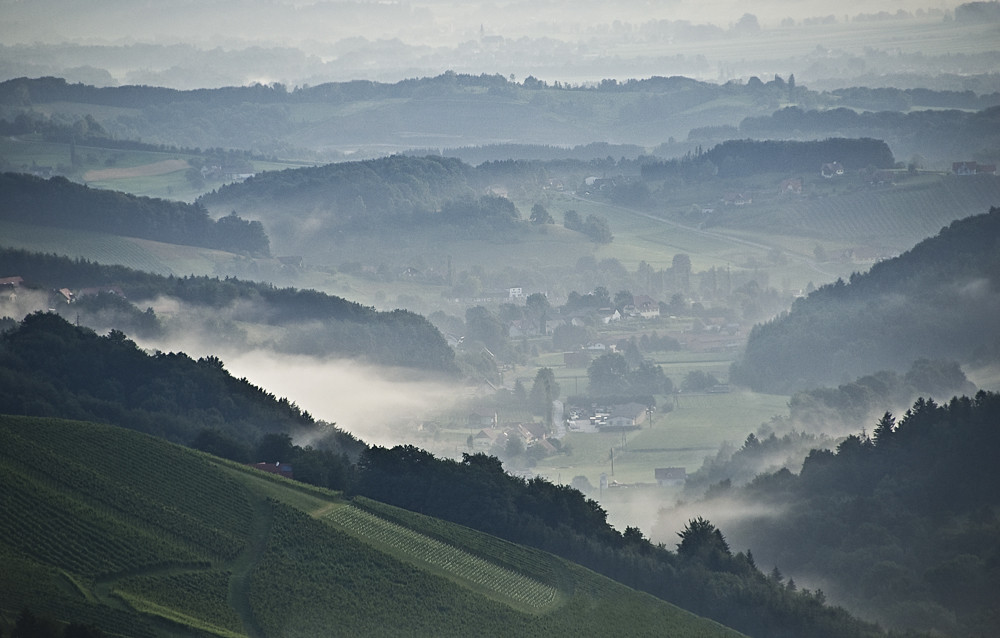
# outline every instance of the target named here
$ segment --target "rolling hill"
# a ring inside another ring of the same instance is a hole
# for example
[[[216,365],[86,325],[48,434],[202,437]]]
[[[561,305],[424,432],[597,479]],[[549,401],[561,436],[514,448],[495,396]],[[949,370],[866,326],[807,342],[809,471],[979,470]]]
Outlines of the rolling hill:
[[[877,263],[867,273],[853,275],[848,283],[838,280],[797,301],[786,315],[752,329],[743,358],[732,366],[731,379],[759,391],[784,392],[837,383],[885,368],[904,371],[918,358],[953,359],[960,363],[995,364],[1000,354],[996,328],[1000,305],[997,253],[1000,243],[1000,209],[992,207],[988,213],[960,220],[896,258]]]
[[[133,434],[118,434],[115,440],[82,434],[31,426],[48,418],[73,416],[179,441],[236,462],[290,462],[297,482],[343,490],[367,513],[335,511],[340,501],[316,497],[318,487],[303,486],[279,498],[349,534],[359,535],[396,557],[400,552],[496,602],[538,615],[584,587],[565,588],[561,572],[544,559],[505,554],[494,561],[496,538],[551,553],[638,590],[751,635],[788,638],[805,634],[826,638],[879,636],[878,628],[858,621],[808,591],[790,591],[758,570],[747,552],[712,555],[675,553],[644,538],[638,529],[615,530],[602,507],[576,490],[537,478],[529,481],[506,473],[499,460],[482,454],[464,455],[461,461],[441,458],[412,446],[370,447],[329,424],[315,423],[300,408],[226,374],[218,358],[194,360],[182,354],[145,354],[118,331],[102,338],[50,314],[33,314],[4,334],[0,344],[0,412],[30,415],[28,431],[49,436],[37,446],[9,436],[4,442],[4,504],[3,555],[13,554],[12,575],[27,570],[44,591],[62,582],[35,563],[52,555],[90,603],[98,599],[101,585],[125,575],[177,576],[181,583],[125,583],[144,611],[175,604],[162,592],[151,598],[146,589],[168,588],[176,594],[211,583],[216,598],[191,594],[214,609],[225,591],[227,601],[249,597],[259,572],[246,576],[246,551],[265,556],[278,533],[263,536],[253,531],[279,524],[302,540],[276,546],[266,574],[281,575],[281,589],[259,602],[234,607],[242,622],[252,613],[263,628],[252,635],[274,633],[302,604],[297,591],[316,598],[316,587],[297,588],[298,578],[327,582],[354,579],[331,567],[315,567],[307,558],[336,554],[306,514],[285,511],[231,486],[209,496],[199,495],[203,486],[170,478],[177,472],[213,480],[205,470],[186,468],[178,450],[170,460],[158,462],[147,449],[130,458]],[[351,550],[351,560],[362,569],[378,569],[382,559]],[[492,535],[493,539],[462,537],[446,521]],[[351,586],[365,592],[383,592],[384,586],[367,581]],[[110,548],[87,549],[87,542],[113,536]],[[335,614],[344,601],[330,593],[324,608]],[[389,612],[357,609],[357,623]],[[191,497],[201,504],[193,511],[170,499]],[[225,522],[208,521],[213,506],[225,512]],[[432,602],[448,618],[456,603]],[[64,488],[85,490],[85,501],[59,491]],[[63,443],[83,457],[60,458]],[[408,586],[397,605],[414,605]],[[37,501],[37,518],[19,514]],[[127,513],[126,525],[118,526],[116,508]],[[544,614],[546,626],[559,635],[563,631]],[[408,582],[407,577],[394,575],[392,589]],[[398,529],[416,528],[433,541]],[[476,559],[485,557],[500,567],[484,567]],[[79,531],[72,530],[78,517],[88,520]],[[438,597],[429,583],[416,587]],[[618,594],[596,596],[614,602]],[[370,513],[393,524],[372,521]],[[149,480],[158,484],[146,494]],[[128,494],[115,481],[128,484]]]
[[[76,421],[0,416],[0,498],[5,514],[0,520],[0,625],[10,627],[22,608],[54,621],[93,624],[110,636],[137,636],[474,635],[564,636],[625,631],[634,635],[733,636],[737,633],[542,552],[364,500],[350,502],[337,493],[315,489],[125,429]]]

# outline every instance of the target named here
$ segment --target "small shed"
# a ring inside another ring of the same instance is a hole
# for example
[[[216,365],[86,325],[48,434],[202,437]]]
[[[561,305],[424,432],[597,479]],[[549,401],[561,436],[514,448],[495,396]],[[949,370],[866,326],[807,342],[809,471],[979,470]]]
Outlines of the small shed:
[[[279,475],[289,479],[294,479],[292,466],[290,464],[278,462],[273,463],[261,462],[253,465],[254,468],[270,473]]]

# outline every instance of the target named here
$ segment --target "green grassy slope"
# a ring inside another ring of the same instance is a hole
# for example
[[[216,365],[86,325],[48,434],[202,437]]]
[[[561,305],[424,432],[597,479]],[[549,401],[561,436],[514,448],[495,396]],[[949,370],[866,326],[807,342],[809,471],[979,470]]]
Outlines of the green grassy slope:
[[[95,623],[111,636],[506,635],[545,636],[622,633],[635,635],[726,636],[738,634],[547,554],[506,543],[470,530],[365,500],[352,505],[335,493],[297,484],[124,429],[64,420],[0,416],[0,587],[0,628],[9,627],[22,608],[58,621]]]

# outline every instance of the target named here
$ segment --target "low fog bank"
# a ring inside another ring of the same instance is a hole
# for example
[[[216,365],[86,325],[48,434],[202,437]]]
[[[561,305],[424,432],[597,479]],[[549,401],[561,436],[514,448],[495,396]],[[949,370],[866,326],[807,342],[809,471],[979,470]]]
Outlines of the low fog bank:
[[[208,337],[189,336],[185,338],[171,337],[161,340],[139,341],[141,347],[166,351],[182,351],[195,358],[211,355],[218,356],[233,377],[246,379],[278,397],[285,397],[318,419],[332,423],[371,445],[391,446],[412,443],[414,429],[429,415],[445,412],[462,396],[463,388],[456,383],[428,380],[428,375],[418,371],[371,366],[352,360],[283,354],[264,348],[240,349],[219,347]],[[310,441],[294,441],[300,445],[308,445]]]
[[[210,310],[199,309],[172,298],[160,297],[150,304],[156,313],[141,312],[121,299],[119,305],[94,310],[81,301],[74,304],[59,303],[56,292],[22,289],[12,298],[0,300],[0,316],[20,321],[30,313],[54,310],[69,322],[88,327],[101,335],[117,328],[147,351],[182,352],[195,359],[208,356],[218,357],[233,377],[244,378],[279,398],[286,398],[318,419],[333,423],[369,444],[388,446],[413,442],[421,424],[427,419],[450,410],[468,392],[458,380],[445,380],[430,372],[403,368],[369,365],[355,360],[326,356],[286,353],[278,351],[292,341],[303,341],[311,332],[322,332],[322,326],[315,322],[286,327],[244,323],[233,319],[239,312],[241,304],[234,304],[227,308]],[[143,331],[144,324],[134,317],[149,318],[152,326]],[[302,446],[310,441],[295,441]]]

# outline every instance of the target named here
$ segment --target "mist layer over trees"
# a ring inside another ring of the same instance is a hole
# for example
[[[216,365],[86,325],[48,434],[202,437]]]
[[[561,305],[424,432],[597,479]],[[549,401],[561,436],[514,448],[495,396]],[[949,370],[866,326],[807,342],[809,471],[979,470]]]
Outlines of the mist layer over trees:
[[[732,365],[732,379],[760,391],[791,391],[835,383],[886,367],[903,371],[918,358],[952,358],[966,362],[995,363],[1000,354],[995,321],[1000,312],[996,270],[1000,227],[1000,209],[992,208],[989,213],[954,222],[938,236],[924,241],[900,257],[878,263],[867,273],[852,276],[849,284],[841,280],[825,286],[795,303],[787,315],[753,328],[743,358]]]
[[[291,354],[355,358],[382,365],[408,367],[449,376],[458,373],[454,353],[435,326],[418,314],[403,310],[385,312],[318,291],[276,287],[271,284],[219,278],[159,276],[119,266],[107,266],[81,260],[16,250],[0,250],[0,266],[7,272],[31,273],[27,284],[40,290],[46,298],[54,288],[117,288],[121,294],[82,296],[80,309],[63,299],[54,306],[69,316],[92,315],[101,328],[131,328],[146,338],[160,337],[172,330],[177,339],[202,337],[218,346],[236,349],[263,347]],[[165,299],[183,305],[184,310],[173,324],[160,320],[150,306]],[[253,340],[242,325],[261,324],[273,328],[265,344]]]
[[[759,476],[740,489],[723,484],[710,490],[706,505],[738,502],[763,513],[728,524],[729,537],[751,545],[758,562],[781,567],[771,575],[789,586],[820,586],[830,599],[895,628],[933,630],[948,635],[980,635],[996,629],[998,618],[992,594],[1000,584],[1000,573],[994,560],[1000,531],[996,516],[998,475],[993,455],[998,446],[996,422],[1000,416],[1000,400],[995,393],[980,392],[974,397],[955,398],[940,405],[929,399],[919,399],[898,419],[889,412],[832,449],[814,448],[796,475],[787,470]],[[746,449],[762,443],[748,438]]]

